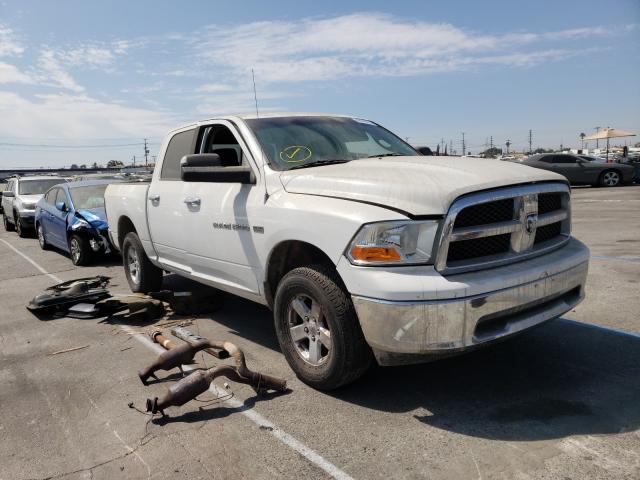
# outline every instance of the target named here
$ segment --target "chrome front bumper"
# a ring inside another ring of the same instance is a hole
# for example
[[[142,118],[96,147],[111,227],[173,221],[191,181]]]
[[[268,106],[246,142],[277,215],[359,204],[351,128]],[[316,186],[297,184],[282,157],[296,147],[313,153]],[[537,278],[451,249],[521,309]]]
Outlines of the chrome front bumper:
[[[379,364],[386,365],[426,362],[431,357],[444,356],[468,350],[480,345],[503,338],[560,316],[575,307],[584,297],[584,289],[588,268],[588,262],[583,254],[581,262],[565,270],[547,275],[538,274],[536,280],[494,291],[464,297],[442,300],[418,301],[389,301],[353,295],[353,301],[366,339],[374,351]],[[484,271],[487,276],[500,275],[499,268]]]

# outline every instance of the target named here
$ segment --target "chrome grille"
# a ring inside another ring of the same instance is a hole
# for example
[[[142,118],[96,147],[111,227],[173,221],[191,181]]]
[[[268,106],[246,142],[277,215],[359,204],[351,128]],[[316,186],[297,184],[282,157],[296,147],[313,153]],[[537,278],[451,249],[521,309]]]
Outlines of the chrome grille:
[[[570,206],[568,185],[561,183],[548,183],[512,187],[464,196],[454,202],[450,209],[443,226],[435,268],[443,274],[451,274],[503,265],[544,253],[560,246],[568,240],[570,232]]]

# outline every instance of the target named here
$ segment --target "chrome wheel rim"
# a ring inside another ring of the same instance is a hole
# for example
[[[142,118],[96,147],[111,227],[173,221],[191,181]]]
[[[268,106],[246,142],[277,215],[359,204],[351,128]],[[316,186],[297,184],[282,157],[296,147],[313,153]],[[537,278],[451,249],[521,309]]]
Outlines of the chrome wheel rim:
[[[70,251],[72,258],[74,262],[78,262],[79,258],[80,258],[81,248],[79,243],[77,239],[76,238],[72,238],[70,242]]]
[[[619,175],[615,172],[606,172],[603,178],[605,185],[610,186],[614,186],[618,184],[619,182]]]
[[[130,276],[132,280],[135,284],[139,284],[140,280],[140,264],[137,251],[133,248],[129,248],[127,251],[127,268]]]
[[[41,225],[39,225],[37,229],[38,240],[40,244],[41,248],[45,246],[45,240],[43,230]]]
[[[319,302],[304,293],[293,297],[288,306],[287,317],[290,337],[297,352],[304,361],[312,365],[317,366],[324,364],[328,360],[332,348],[331,333]]]

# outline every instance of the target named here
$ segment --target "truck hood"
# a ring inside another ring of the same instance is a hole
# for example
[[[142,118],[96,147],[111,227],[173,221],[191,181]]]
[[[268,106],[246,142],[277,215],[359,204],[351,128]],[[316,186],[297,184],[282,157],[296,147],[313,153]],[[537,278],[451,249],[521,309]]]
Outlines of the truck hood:
[[[567,181],[564,177],[555,173],[518,164],[496,160],[464,157],[450,157],[406,156],[355,160],[347,163],[321,166],[282,172],[281,179],[284,188],[289,193],[314,195],[346,199],[381,205],[413,215],[444,215],[453,201],[458,197],[467,193],[516,184],[546,181]]]

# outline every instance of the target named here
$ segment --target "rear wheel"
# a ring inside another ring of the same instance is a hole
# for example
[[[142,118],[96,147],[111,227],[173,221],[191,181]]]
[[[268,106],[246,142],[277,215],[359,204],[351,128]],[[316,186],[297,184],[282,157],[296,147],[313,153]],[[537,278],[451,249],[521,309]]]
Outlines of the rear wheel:
[[[304,382],[317,389],[330,390],[352,382],[365,373],[372,361],[372,353],[365,340],[349,295],[343,287],[336,273],[323,267],[303,267],[294,269],[285,276],[278,285],[274,303],[274,316],[276,331],[281,348],[287,361],[298,377]]]
[[[44,230],[41,224],[37,223],[39,224],[36,224],[36,230],[39,244],[41,249],[46,250],[48,249],[48,245],[46,242],[45,233],[44,235]]]
[[[599,184],[604,187],[614,187],[620,185],[621,181],[621,176],[619,172],[614,170],[607,170],[600,175]]]
[[[151,263],[145,252],[138,236],[135,232],[131,232],[126,235],[122,244],[122,255],[125,274],[131,290],[137,293],[147,293],[161,290],[163,277],[163,271]]]
[[[3,224],[6,231],[9,232],[14,231],[15,227],[14,226],[9,220],[5,212],[3,215]]]
[[[88,241],[85,237],[74,234],[69,238],[69,250],[72,261],[74,265],[83,266],[88,264],[92,257],[92,251]]]

